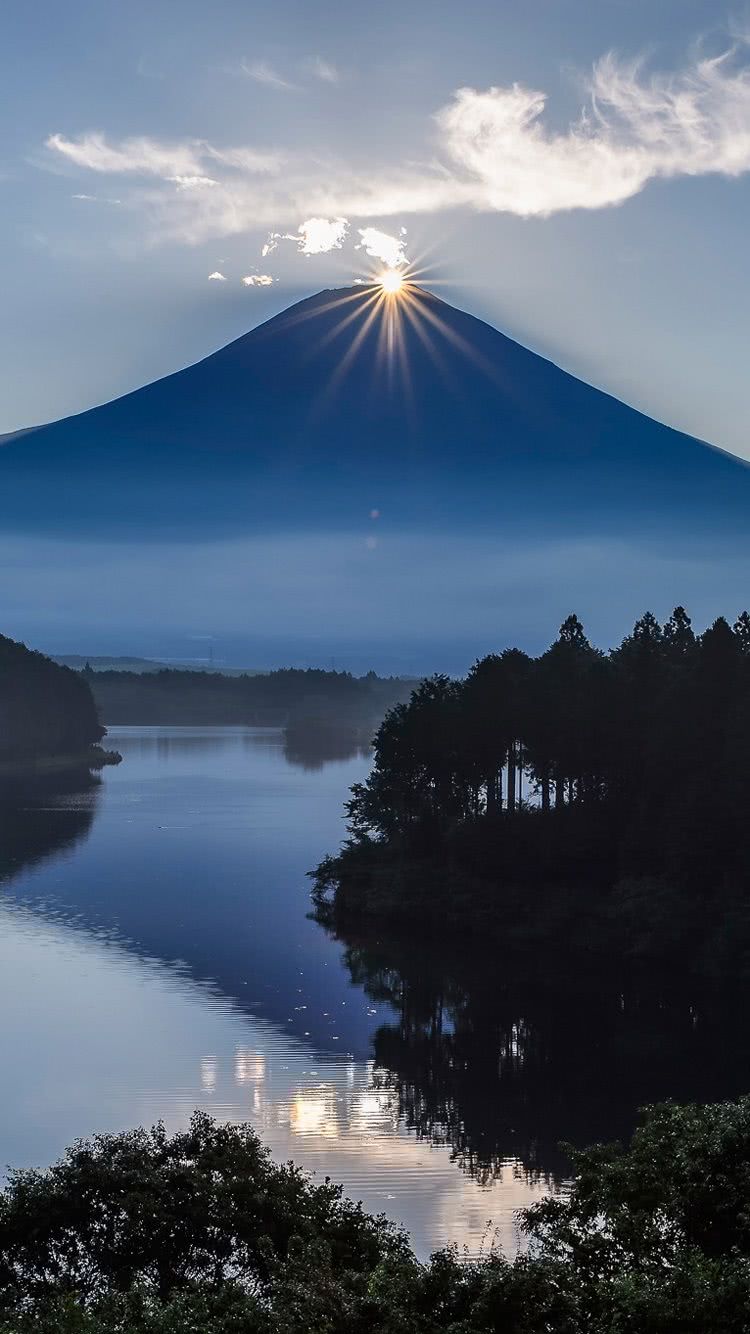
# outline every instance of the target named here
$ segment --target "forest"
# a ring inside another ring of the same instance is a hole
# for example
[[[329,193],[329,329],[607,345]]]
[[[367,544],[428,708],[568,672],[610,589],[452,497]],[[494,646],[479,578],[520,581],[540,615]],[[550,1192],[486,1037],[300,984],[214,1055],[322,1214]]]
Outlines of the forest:
[[[408,698],[413,684],[396,678],[379,678],[373,672],[358,678],[348,672],[289,668],[263,674],[229,675],[218,672],[171,669],[148,672],[84,670],[103,719],[110,725],[225,725],[314,726],[323,723],[375,729],[389,707]]]
[[[611,933],[646,953],[700,949],[709,935],[716,950],[737,953],[750,943],[747,896],[750,885],[750,763],[750,616],[744,611],[732,626],[722,617],[697,636],[685,610],[678,606],[664,626],[646,612],[618,647],[607,653],[592,647],[577,616],[569,615],[551,647],[536,659],[515,648],[480,659],[462,681],[435,675],[389,712],[376,735],[373,770],[367,782],[354,787],[347,807],[350,837],[340,856],[327,859],[317,870],[314,897],[319,915],[398,917],[484,930],[554,932],[562,922],[599,949]]]
[[[82,759],[105,733],[98,720],[96,705],[88,682],[81,674],[60,666],[42,654],[6,637],[0,636],[0,766],[47,759]]]

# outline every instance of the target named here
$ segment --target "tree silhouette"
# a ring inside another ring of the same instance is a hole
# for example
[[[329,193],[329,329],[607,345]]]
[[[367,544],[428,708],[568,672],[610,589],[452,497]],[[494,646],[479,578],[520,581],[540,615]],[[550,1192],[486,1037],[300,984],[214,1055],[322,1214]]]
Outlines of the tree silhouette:
[[[663,628],[651,611],[642,615],[617,648],[606,654],[592,647],[577,615],[566,618],[554,643],[535,660],[514,648],[477,661],[463,682],[435,676],[387,715],[376,737],[372,776],[353,791],[349,806],[351,842],[341,860],[326,864],[327,888],[355,862],[364,885],[368,866],[398,850],[404,875],[409,858],[432,858],[436,863],[430,900],[450,913],[458,902],[492,914],[489,886],[557,880],[616,884],[625,877],[664,877],[684,890],[684,903],[706,916],[707,893],[726,906],[730,885],[735,913],[750,882],[750,836],[746,814],[750,797],[750,618],[744,611],[732,627],[722,616],[698,637],[684,608],[677,606]],[[529,800],[518,803],[519,774],[526,780]]]
[[[0,762],[12,762],[64,756],[80,757],[103,736],[90,686],[83,675],[55,663],[40,653],[29,650],[25,645],[0,636]]]

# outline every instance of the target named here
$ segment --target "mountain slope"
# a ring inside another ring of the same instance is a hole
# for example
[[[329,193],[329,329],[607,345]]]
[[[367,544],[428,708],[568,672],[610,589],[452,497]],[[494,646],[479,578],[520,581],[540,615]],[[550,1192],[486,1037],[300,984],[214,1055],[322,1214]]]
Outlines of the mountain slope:
[[[416,287],[388,302],[359,287],[313,296],[184,371],[78,416],[18,433],[0,444],[0,595],[9,632],[56,652],[136,653],[153,658],[192,658],[211,642],[226,663],[343,665],[411,675],[437,669],[465,671],[473,657],[512,642],[539,652],[571,609],[580,614],[595,641],[605,645],[648,606],[662,616],[682,602],[701,625],[721,613],[733,616],[748,603],[750,470],[737,459],[663,426],[577,380],[480,321]]]
[[[597,531],[617,521],[628,531],[683,523],[742,527],[750,502],[750,471],[736,459],[657,423],[574,378],[479,320],[412,286],[405,296],[378,301],[370,288],[320,292],[195,365],[89,412],[7,437],[0,450],[0,521],[5,529],[71,531],[210,535],[284,528],[344,529],[376,507],[397,526],[493,528],[497,524],[540,521],[562,533],[574,523]]]

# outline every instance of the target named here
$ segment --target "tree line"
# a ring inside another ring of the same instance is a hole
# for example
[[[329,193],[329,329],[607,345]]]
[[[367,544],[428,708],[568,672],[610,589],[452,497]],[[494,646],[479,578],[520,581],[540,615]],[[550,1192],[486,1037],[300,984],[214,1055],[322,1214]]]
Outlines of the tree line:
[[[347,722],[354,726],[368,724],[374,728],[391,705],[408,697],[413,684],[394,678],[380,678],[373,671],[359,678],[346,671],[286,668],[262,674],[230,675],[172,668],[148,673],[84,670],[102,716],[110,724],[237,724],[286,725],[313,720]]]
[[[367,782],[354,787],[348,806],[351,849],[384,845],[405,855],[455,855],[482,875],[595,874],[613,880],[624,875],[671,874],[701,885],[744,884],[750,870],[750,829],[746,816],[750,795],[750,615],[744,611],[732,626],[722,617],[697,636],[686,611],[678,606],[663,626],[647,611],[617,648],[605,653],[592,646],[575,614],[566,618],[554,643],[536,659],[514,647],[479,660],[463,681],[436,674],[388,713],[375,738],[373,770]]]

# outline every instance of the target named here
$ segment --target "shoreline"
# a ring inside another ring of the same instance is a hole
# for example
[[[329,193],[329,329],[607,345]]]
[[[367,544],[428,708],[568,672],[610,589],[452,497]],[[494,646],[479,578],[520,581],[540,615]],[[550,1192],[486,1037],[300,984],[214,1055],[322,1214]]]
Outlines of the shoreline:
[[[651,873],[607,878],[583,873],[569,878],[546,876],[493,879],[468,867],[446,847],[434,857],[407,855],[384,844],[352,844],[311,871],[312,918],[340,939],[362,931],[390,943],[404,936],[459,953],[480,946],[510,951],[519,961],[564,951],[573,966],[584,971],[615,967],[650,976],[661,971],[711,984],[750,982],[750,919],[740,887],[725,887],[718,897],[710,891],[691,893],[665,874]]]
[[[122,755],[116,750],[105,750],[98,746],[93,746],[85,751],[73,754],[41,756],[25,759],[0,761],[0,781],[21,777],[45,777],[50,775],[70,773],[82,770],[96,770],[111,765],[116,765],[122,762]]]

